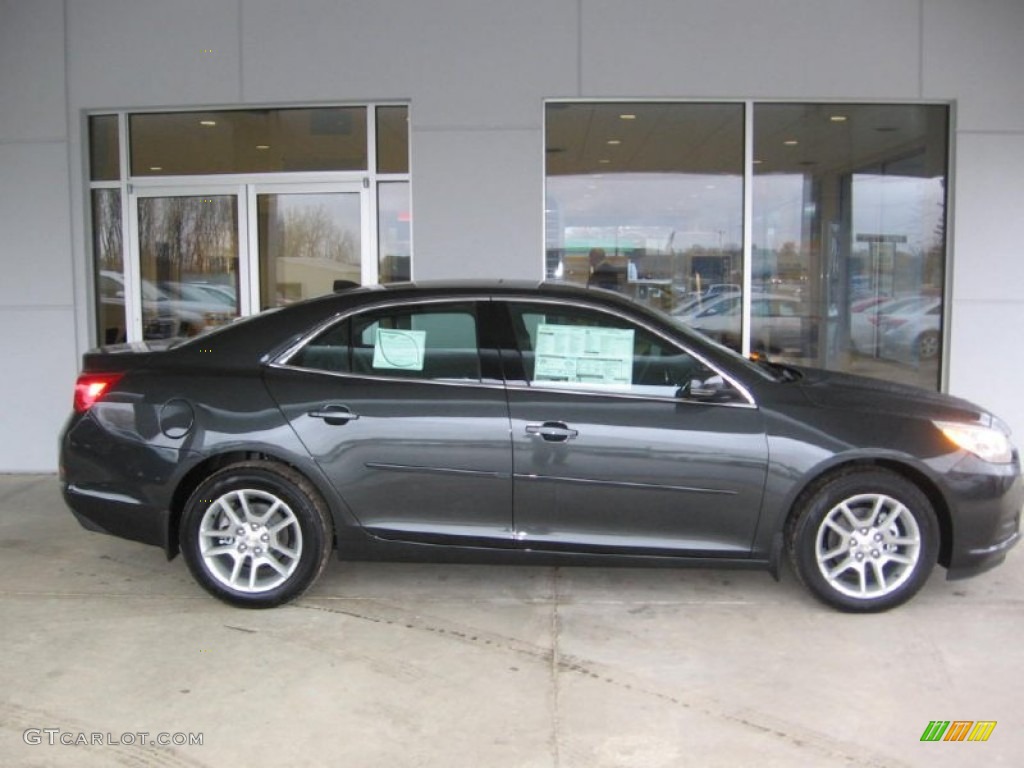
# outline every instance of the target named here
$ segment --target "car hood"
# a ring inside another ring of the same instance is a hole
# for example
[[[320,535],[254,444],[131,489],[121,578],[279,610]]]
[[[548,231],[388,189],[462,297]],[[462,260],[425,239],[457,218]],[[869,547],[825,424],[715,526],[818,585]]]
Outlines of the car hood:
[[[964,399],[911,386],[859,376],[815,369],[799,369],[803,376],[798,385],[805,395],[815,405],[851,411],[886,413],[904,417],[914,417],[979,423],[990,427],[999,421],[984,409]]]

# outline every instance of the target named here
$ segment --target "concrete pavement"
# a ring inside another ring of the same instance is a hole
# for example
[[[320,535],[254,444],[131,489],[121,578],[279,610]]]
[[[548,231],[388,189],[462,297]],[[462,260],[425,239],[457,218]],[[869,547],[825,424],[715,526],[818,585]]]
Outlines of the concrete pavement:
[[[848,616],[826,609],[804,593],[788,570],[777,585],[766,572],[333,563],[315,589],[295,604],[269,611],[245,611],[220,604],[192,582],[181,559],[168,563],[158,549],[87,532],[65,511],[54,476],[0,476],[0,763],[6,766],[443,766],[563,768],[706,766],[934,766],[1019,765],[1024,748],[1024,550],[1014,551],[1005,565],[972,581],[946,582],[940,568],[914,602],[884,615]],[[997,720],[986,743],[919,742],[930,720]]]

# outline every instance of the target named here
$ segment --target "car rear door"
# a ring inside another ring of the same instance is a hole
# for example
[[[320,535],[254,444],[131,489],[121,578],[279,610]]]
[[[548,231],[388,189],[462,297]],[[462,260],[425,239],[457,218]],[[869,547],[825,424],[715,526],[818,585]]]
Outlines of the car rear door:
[[[749,554],[759,514],[766,474],[767,450],[762,414],[742,388],[652,328],[594,308],[525,300],[507,302],[511,340],[504,351],[512,432],[515,529],[521,545],[536,549],[738,557]]]
[[[495,350],[490,357],[479,350],[478,302],[462,300],[379,306],[339,320],[266,373],[266,383],[293,428],[361,524],[378,537],[401,540],[507,546],[512,542],[511,485],[508,411]]]

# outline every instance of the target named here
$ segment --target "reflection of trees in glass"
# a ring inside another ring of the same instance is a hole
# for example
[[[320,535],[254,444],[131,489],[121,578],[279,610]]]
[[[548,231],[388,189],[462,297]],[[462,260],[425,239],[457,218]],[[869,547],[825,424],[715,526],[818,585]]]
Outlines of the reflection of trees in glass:
[[[120,191],[112,189],[94,190],[93,198],[94,255],[99,268],[121,271],[123,267],[123,242]]]
[[[144,265],[156,261],[165,265],[167,269],[193,274],[223,274],[232,271],[237,252],[236,198],[232,196],[214,196],[210,197],[185,197],[151,198],[140,200],[138,218],[141,253]],[[170,275],[160,274],[160,279],[167,279]]]
[[[351,264],[358,263],[358,244],[351,231],[343,227],[333,220],[326,206],[320,205],[314,207],[290,208],[284,211],[283,216],[284,225],[282,229],[284,233],[281,255],[287,258],[308,258],[328,260]]]

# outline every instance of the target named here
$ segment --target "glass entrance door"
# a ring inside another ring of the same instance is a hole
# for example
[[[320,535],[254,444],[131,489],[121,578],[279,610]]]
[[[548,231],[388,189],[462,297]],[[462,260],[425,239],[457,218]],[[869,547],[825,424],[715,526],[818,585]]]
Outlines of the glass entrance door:
[[[365,207],[361,187],[357,184],[346,185],[274,186],[252,188],[250,195],[250,210],[256,210],[249,239],[256,244],[259,279],[252,305],[261,309],[284,305],[331,292],[336,285],[376,283],[375,259],[365,257],[370,244],[366,242]]]
[[[337,282],[364,284],[377,282],[376,232],[370,225],[369,196],[358,182],[322,184],[241,184],[193,187],[175,186],[139,187],[131,193],[130,239],[132,258],[126,259],[123,272],[109,272],[121,289],[113,291],[125,305],[128,341],[188,337],[251,313],[332,292]]]
[[[193,336],[207,329],[230,322],[245,310],[240,301],[240,220],[245,214],[240,209],[240,187],[202,190],[150,189],[132,195],[133,220],[132,243],[137,259],[129,260],[124,278],[132,290],[126,291],[132,306],[129,338],[149,340]]]

